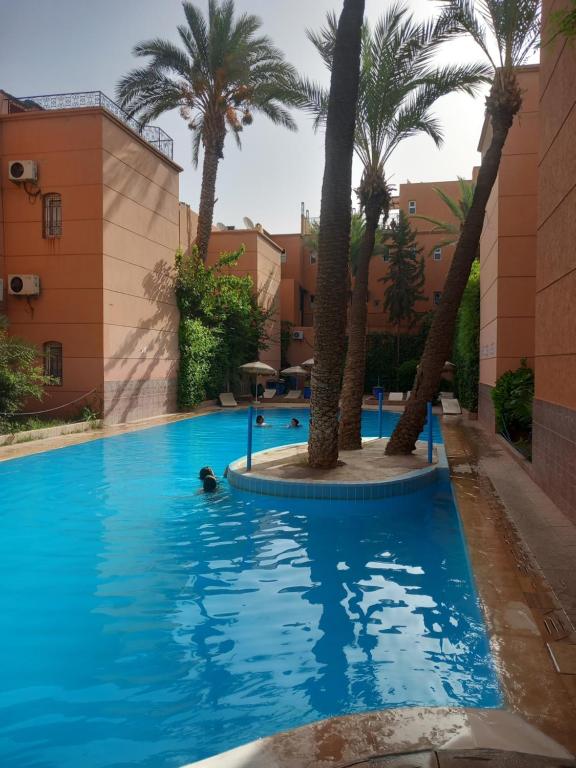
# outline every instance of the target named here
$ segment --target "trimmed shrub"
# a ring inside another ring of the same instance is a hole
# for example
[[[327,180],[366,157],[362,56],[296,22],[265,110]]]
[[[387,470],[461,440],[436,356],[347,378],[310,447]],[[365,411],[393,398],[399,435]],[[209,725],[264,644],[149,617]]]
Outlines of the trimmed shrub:
[[[418,360],[413,359],[411,360],[407,360],[398,366],[398,390],[404,392],[412,390],[418,364]]]
[[[208,392],[212,389],[210,380],[212,372],[214,356],[218,348],[219,340],[217,333],[206,326],[199,320],[181,319],[179,331],[180,357],[180,367],[178,385],[178,400],[180,407],[186,409],[193,408],[207,398]]]
[[[455,334],[454,351],[454,363],[456,364],[455,379],[456,392],[462,406],[473,413],[478,411],[479,363],[480,296],[480,266],[477,260],[473,265],[469,279],[463,295],[462,301],[459,309]]]
[[[507,371],[498,379],[491,393],[494,406],[497,430],[512,442],[530,442],[532,426],[532,412],[534,393],[534,375],[532,369],[528,367],[525,359],[523,359],[519,368],[514,371]]]

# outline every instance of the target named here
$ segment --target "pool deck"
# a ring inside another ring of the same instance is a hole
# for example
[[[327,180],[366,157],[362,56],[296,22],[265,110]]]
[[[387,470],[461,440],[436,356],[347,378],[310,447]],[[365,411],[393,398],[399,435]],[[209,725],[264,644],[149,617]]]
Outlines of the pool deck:
[[[576,754],[576,608],[576,527],[560,512],[517,463],[497,442],[476,424],[461,417],[447,417],[441,421],[455,497],[466,536],[470,558],[505,699],[505,710],[423,709],[387,710],[325,721],[255,742],[198,764],[212,768],[261,768],[338,768],[377,759],[367,766],[388,765],[382,755],[418,750],[421,756],[396,765],[429,766],[445,765],[425,750],[492,746],[544,754],[555,753],[546,736],[564,747],[554,755]],[[0,461],[90,441],[201,415],[216,409],[208,407],[191,414],[175,415],[99,430],[93,433],[66,436],[0,448]],[[525,729],[527,723],[540,731],[543,737]]]

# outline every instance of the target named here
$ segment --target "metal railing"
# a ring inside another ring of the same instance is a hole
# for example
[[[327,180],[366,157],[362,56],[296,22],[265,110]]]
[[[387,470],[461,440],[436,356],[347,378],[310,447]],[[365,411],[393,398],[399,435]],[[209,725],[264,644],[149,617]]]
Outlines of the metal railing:
[[[163,154],[171,159],[173,158],[173,140],[164,130],[157,126],[143,125],[135,119],[129,116],[121,107],[100,91],[91,91],[89,92],[79,92],[19,97],[18,100],[30,106],[36,105],[45,110],[73,109],[89,107],[98,107],[103,108],[130,128]]]

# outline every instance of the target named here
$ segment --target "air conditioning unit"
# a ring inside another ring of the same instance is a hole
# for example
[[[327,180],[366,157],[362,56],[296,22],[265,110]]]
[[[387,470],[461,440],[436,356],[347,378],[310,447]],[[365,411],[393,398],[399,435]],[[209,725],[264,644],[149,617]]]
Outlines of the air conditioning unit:
[[[304,340],[304,331],[300,330],[296,330],[292,332],[292,339],[295,340],[300,340],[300,341]]]
[[[36,182],[38,177],[37,170],[37,165],[36,161],[30,160],[12,160],[8,162],[8,176],[10,181],[17,182]]]
[[[11,295],[16,295],[25,296],[38,295],[40,292],[40,278],[36,275],[29,275],[20,274],[18,275],[8,275],[8,293]]]

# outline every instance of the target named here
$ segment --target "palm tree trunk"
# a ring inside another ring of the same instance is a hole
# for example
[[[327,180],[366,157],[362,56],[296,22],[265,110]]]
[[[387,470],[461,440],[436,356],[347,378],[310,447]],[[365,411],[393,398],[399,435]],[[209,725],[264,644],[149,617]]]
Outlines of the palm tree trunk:
[[[344,7],[339,20],[333,59],[325,141],[325,165],[322,190],[318,251],[318,268],[314,319],[315,341],[314,357],[315,363],[312,373],[311,423],[308,447],[310,467],[329,469],[338,465],[338,406],[341,378],[344,359],[347,293],[348,258],[351,218],[351,184],[355,121],[358,92],[361,34],[365,2],[361,0],[344,0]]]
[[[215,188],[219,161],[222,156],[224,137],[224,132],[221,137],[207,139],[205,143],[198,219],[196,241],[199,256],[204,263],[206,261],[212,226],[215,201]],[[225,128],[222,123],[222,131]]]
[[[498,173],[503,148],[515,115],[521,105],[520,91],[514,73],[507,73],[496,78],[487,102],[487,109],[491,115],[492,135],[491,143],[482,160],[471,206],[462,229],[446,281],[440,304],[436,310],[422,356],[411,396],[386,448],[387,455],[410,454],[415,448],[417,439],[424,426],[426,418],[426,405],[436,393],[444,365],[452,350],[457,314],[474,259],[478,251],[484,220],[486,206]]]
[[[376,211],[367,211],[365,229],[360,248],[352,296],[348,337],[348,346],[342,390],[342,400],[339,433],[339,447],[343,450],[356,450],[362,448],[361,426],[362,406],[365,377],[367,310],[367,300],[370,262],[374,249],[376,231],[381,213],[381,209],[378,205]]]

